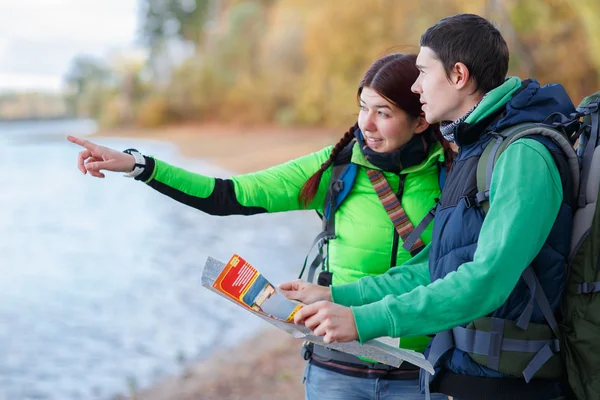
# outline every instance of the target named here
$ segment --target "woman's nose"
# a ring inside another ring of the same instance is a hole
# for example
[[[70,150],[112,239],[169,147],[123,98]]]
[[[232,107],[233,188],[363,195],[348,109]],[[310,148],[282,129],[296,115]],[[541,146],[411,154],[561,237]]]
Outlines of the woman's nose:
[[[376,124],[374,123],[374,119],[373,115],[369,114],[365,120],[364,123],[364,129],[370,131],[376,131]]]

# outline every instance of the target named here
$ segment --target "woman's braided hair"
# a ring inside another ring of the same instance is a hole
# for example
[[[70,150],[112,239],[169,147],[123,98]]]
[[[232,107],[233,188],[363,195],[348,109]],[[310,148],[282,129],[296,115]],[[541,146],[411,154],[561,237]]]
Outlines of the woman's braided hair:
[[[316,173],[311,176],[303,186],[299,196],[300,203],[305,207],[313,200],[318,190],[323,173],[331,166],[340,152],[354,140],[354,132],[358,127],[357,123],[348,129],[348,130],[333,148],[328,159],[324,162]]]

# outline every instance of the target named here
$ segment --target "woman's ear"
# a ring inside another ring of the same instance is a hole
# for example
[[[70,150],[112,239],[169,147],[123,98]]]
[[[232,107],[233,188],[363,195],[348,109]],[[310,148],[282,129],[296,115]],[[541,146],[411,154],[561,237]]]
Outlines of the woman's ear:
[[[422,133],[428,128],[430,124],[426,120],[424,115],[420,115],[416,120],[414,130],[415,134],[420,134]]]

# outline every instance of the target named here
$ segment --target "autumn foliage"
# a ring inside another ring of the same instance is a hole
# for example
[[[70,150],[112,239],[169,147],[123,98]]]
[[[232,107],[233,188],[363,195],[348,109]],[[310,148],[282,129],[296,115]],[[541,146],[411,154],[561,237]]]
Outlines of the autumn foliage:
[[[143,0],[147,11],[141,24],[143,34],[151,51],[145,73],[144,92],[128,97],[139,104],[130,108],[139,112],[160,112],[166,115],[151,117],[138,115],[134,120],[154,124],[172,119],[296,125],[349,126],[355,121],[357,110],[355,96],[361,75],[376,58],[393,51],[418,52],[419,34],[442,17],[463,12],[477,13],[491,19],[505,35],[511,52],[510,74],[538,79],[541,83],[562,82],[576,103],[586,94],[597,90],[600,76],[600,36],[596,33],[600,22],[600,2],[596,0],[419,0],[194,0],[185,11],[178,0]],[[189,53],[174,63],[168,44],[175,40],[186,45]],[[169,35],[164,27],[170,21],[180,28]]]

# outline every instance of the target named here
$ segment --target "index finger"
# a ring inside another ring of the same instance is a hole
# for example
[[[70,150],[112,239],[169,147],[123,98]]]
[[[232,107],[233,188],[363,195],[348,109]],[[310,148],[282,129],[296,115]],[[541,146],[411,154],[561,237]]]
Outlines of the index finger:
[[[285,282],[279,285],[279,289],[284,290],[290,291],[293,290],[297,290],[297,281],[288,281],[290,282]]]
[[[304,306],[297,311],[294,317],[294,323],[297,324],[304,324],[305,320],[316,314],[319,310],[318,303],[313,304]]]
[[[81,146],[89,150],[94,150],[96,146],[95,144],[87,140],[82,139],[74,136],[68,135],[66,139],[73,143]]]

